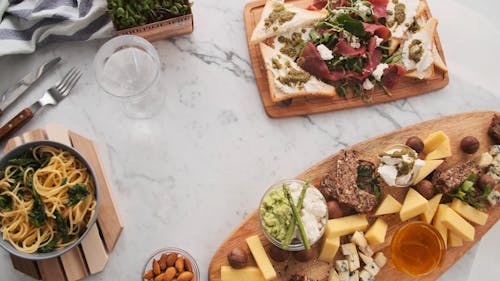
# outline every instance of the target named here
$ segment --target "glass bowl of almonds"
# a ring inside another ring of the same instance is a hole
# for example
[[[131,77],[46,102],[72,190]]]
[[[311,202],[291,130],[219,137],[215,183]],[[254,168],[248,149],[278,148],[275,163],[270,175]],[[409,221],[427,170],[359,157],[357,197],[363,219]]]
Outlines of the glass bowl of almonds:
[[[173,280],[180,281],[200,281],[200,275],[198,266],[194,258],[188,253],[181,249],[170,247],[161,249],[155,252],[147,261],[142,272],[141,281],[169,281]]]

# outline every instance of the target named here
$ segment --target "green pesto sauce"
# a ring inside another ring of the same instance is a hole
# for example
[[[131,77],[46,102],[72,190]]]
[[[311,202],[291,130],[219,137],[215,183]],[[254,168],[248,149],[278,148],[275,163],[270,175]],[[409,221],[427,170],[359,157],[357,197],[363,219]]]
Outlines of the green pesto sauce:
[[[278,59],[276,58],[272,58],[272,67],[279,70],[280,68],[281,70],[282,66]]]
[[[413,39],[409,46],[409,59],[410,59],[417,63],[420,61],[423,55],[424,50],[422,41],[418,39]]]
[[[302,38],[302,34],[298,32],[294,32],[291,37],[292,38],[288,38],[284,36],[279,36],[277,41],[285,45],[280,49],[280,53],[281,52],[287,55],[292,58],[296,58],[305,42]]]
[[[303,89],[304,84],[311,79],[309,78],[312,76],[308,73],[304,71],[298,70],[292,67],[289,67],[286,75],[278,77],[277,79],[280,83],[293,87],[298,87],[299,89]]]
[[[407,155],[415,160],[418,158],[415,152],[408,148],[404,147],[399,150],[391,153],[383,152],[378,155],[381,156],[379,157],[388,156],[392,158],[401,158],[404,156],[402,155]],[[406,175],[413,169],[414,165],[414,161],[410,162],[410,163],[402,161],[401,162],[397,167],[397,172],[398,170],[397,177],[401,176]]]
[[[401,3],[397,3],[394,7],[394,20],[397,25],[398,25],[402,24],[405,20],[406,16],[405,11],[405,5]]]
[[[263,200],[260,208],[260,212],[262,221],[262,225],[264,229],[268,234],[276,239],[281,242],[283,242],[286,236],[287,229],[292,220],[292,212],[287,199],[282,189],[280,188],[275,190],[274,190],[265,196]]]
[[[410,26],[409,24],[408,30],[412,33],[417,33],[420,29],[421,28],[419,24],[418,24],[416,20],[414,20]]]
[[[277,3],[273,5],[273,9],[272,11],[264,21],[264,25],[266,29],[273,25],[273,24],[277,22],[279,26],[289,21],[292,20],[296,13],[289,11],[285,10],[285,5],[282,3]],[[274,26],[275,30],[278,28]]]

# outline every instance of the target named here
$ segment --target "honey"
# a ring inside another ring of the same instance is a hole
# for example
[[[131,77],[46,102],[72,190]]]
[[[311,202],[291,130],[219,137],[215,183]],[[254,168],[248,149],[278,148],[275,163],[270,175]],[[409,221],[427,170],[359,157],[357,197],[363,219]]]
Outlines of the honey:
[[[444,258],[446,251],[444,242],[438,231],[431,225],[424,222],[411,222],[399,228],[394,235],[391,244],[391,253],[392,261],[398,269],[412,276],[420,276],[428,274],[440,266]]]

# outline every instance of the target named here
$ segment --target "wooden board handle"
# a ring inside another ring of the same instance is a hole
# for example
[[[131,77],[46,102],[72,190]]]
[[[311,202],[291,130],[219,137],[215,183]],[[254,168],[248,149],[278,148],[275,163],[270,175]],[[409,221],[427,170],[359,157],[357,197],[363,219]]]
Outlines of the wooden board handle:
[[[0,128],[0,140],[1,140],[23,126],[24,125],[30,120],[31,120],[34,114],[30,108],[25,108],[14,117],[8,122]]]

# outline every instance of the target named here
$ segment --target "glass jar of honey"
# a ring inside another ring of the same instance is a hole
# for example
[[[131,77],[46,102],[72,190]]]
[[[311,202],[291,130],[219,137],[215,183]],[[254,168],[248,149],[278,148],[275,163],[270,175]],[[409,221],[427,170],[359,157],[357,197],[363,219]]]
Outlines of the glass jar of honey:
[[[431,224],[416,221],[405,224],[398,229],[393,236],[391,244],[391,257],[394,264],[399,270],[413,276],[420,276],[428,274],[439,267],[444,259],[446,252],[446,246],[439,232]]]

